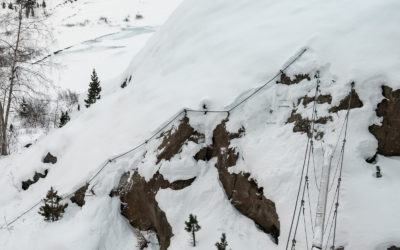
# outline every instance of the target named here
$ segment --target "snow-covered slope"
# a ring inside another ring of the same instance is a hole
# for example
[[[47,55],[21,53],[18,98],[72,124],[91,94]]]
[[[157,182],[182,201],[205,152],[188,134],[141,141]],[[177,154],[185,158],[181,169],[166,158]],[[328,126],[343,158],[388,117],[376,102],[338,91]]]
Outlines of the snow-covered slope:
[[[54,43],[51,51],[60,51],[51,59],[56,67],[52,70],[51,78],[55,85],[81,93],[86,90],[90,74],[95,67],[103,80],[114,80],[143,46],[156,29],[165,22],[168,17],[176,8],[182,0],[172,0],[164,1],[156,0],[136,1],[120,0],[114,1],[96,0],[94,1],[51,1],[47,11],[51,13],[49,20],[54,32]],[[141,19],[136,18],[137,13],[141,15]]]
[[[380,121],[375,112],[376,105],[382,100],[381,85],[385,84],[395,89],[400,88],[399,31],[398,27],[400,5],[398,1],[296,1],[208,0],[198,1],[186,0],[150,39],[128,68],[116,78],[102,82],[106,91],[101,100],[91,107],[75,114],[72,120],[63,128],[54,130],[31,147],[18,154],[1,159],[2,174],[0,178],[0,214],[7,220],[12,219],[44,197],[48,189],[53,186],[62,194],[70,193],[83,185],[106,160],[141,143],[184,107],[200,110],[204,103],[210,110],[226,109],[245,98],[251,90],[270,79],[303,48],[308,48],[307,52],[287,70],[286,74],[309,73],[312,79],[293,85],[271,84],[231,114],[227,125],[228,131],[235,132],[242,126],[247,130],[245,136],[232,142],[242,157],[230,171],[237,173],[241,171],[248,172],[264,190],[264,195],[275,203],[280,222],[281,233],[278,246],[250,220],[237,211],[227,199],[214,167],[215,161],[195,161],[192,157],[201,147],[194,143],[188,143],[179,154],[170,160],[156,164],[157,147],[162,138],[150,141],[144,148],[111,164],[91,184],[96,194],[86,198],[86,204],[81,208],[70,202],[63,220],[53,223],[44,222],[35,208],[11,226],[0,230],[0,249],[134,249],[137,241],[127,220],[120,215],[120,202],[117,197],[109,198],[109,191],[117,185],[123,172],[135,168],[148,180],[159,169],[166,179],[171,181],[196,177],[192,185],[182,190],[165,189],[158,192],[156,198],[160,208],[165,212],[174,234],[169,249],[188,249],[190,236],[184,231],[184,222],[190,212],[196,214],[202,227],[198,235],[198,249],[212,249],[222,232],[226,232],[231,249],[285,249],[307,138],[305,134],[293,133],[293,124],[286,122],[301,96],[314,96],[316,81],[312,76],[318,69],[321,74],[321,94],[332,95],[332,105],[322,104],[318,106],[318,116],[332,116],[332,120],[320,128],[325,134],[322,140],[316,142],[317,163],[322,164],[324,150],[335,145],[346,111],[330,114],[327,109],[337,105],[350,92],[350,82],[355,80],[355,89],[364,105],[360,108],[352,109],[350,115],[341,194],[340,214],[338,218],[337,245],[351,250],[366,249],[384,249],[395,244],[400,245],[400,228],[397,214],[400,209],[400,158],[379,156],[377,160],[385,176],[381,179],[373,178],[374,166],[365,162],[366,158],[375,154],[378,143],[368,130],[369,126]],[[205,114],[189,115],[191,125],[206,136],[204,144],[211,143],[213,129],[227,114]],[[25,191],[21,190],[21,182],[32,177],[35,171],[49,170],[49,174]],[[49,166],[41,161],[48,151],[58,157],[57,164]],[[304,116],[311,117],[311,105],[306,107],[299,105],[296,110]],[[304,233],[299,233],[297,249],[306,249]],[[134,81],[123,90],[119,86],[123,80],[132,75]],[[310,199],[316,202],[317,193],[315,187]],[[148,151],[146,159],[141,158]]]

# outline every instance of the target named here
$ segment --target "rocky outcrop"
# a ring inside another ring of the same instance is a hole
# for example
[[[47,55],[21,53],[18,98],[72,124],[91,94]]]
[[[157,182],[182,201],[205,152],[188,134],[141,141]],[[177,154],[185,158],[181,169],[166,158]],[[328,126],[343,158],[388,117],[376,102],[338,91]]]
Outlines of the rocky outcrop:
[[[318,95],[317,99],[316,97],[316,101],[319,105],[320,104],[326,103],[331,104],[332,100],[332,96],[328,94],[326,95]],[[298,100],[297,106],[298,105],[302,102],[302,103],[306,108],[308,104],[314,101],[314,97],[311,97],[305,96],[299,99]]]
[[[43,163],[48,163],[55,164],[57,161],[57,157],[53,156],[49,151],[46,156],[43,159]]]
[[[167,250],[170,244],[170,238],[173,236],[172,229],[168,221],[164,212],[159,207],[155,197],[159,189],[170,188],[174,190],[180,190],[190,185],[196,179],[194,178],[187,180],[179,180],[172,183],[164,179],[162,175],[158,172],[154,175],[152,179],[148,182],[135,171],[132,175],[128,172],[121,177],[119,185],[117,189],[111,192],[110,196],[119,195],[121,202],[121,214],[128,219],[129,223],[135,228],[144,231],[152,230],[156,233],[160,246],[160,250]]]
[[[286,75],[285,73],[281,73],[280,78],[281,79],[276,82],[278,84],[283,84],[288,85],[297,84],[306,78],[309,82],[311,79],[309,75],[310,74],[296,74],[294,77],[294,79],[291,79],[291,77]]]
[[[148,182],[136,171],[132,174],[128,172],[121,177],[118,187],[111,192],[109,196],[119,196],[121,201],[121,214],[128,219],[130,223],[134,228],[142,231],[146,231],[150,230],[154,231],[157,235],[160,246],[160,250],[166,250],[170,244],[170,239],[173,235],[171,227],[164,212],[159,207],[155,197],[159,190],[169,188],[175,190],[179,190],[191,185],[195,178],[184,180],[180,180],[170,183],[157,171]],[[191,141],[199,144],[204,139],[204,135],[196,131],[190,126],[188,117],[184,117],[180,122],[177,128],[172,128],[160,135],[163,139],[158,148],[158,153],[156,163],[157,164],[162,160],[170,160],[172,157],[181,152],[182,148],[187,142]]]
[[[394,246],[392,246],[387,249],[389,250],[400,250],[400,247]]]
[[[199,140],[204,140],[204,135],[194,130],[194,128],[190,126],[189,122],[189,118],[185,117],[181,121],[177,129],[174,132],[173,128],[167,131],[162,133],[161,136],[163,139],[162,143],[159,145],[158,149],[160,152],[157,156],[157,160],[156,165],[162,160],[169,160],[175,155],[181,152],[182,146],[189,141],[192,141],[199,144]]]
[[[286,122],[287,123],[294,123],[293,132],[306,133],[308,137],[311,137],[312,133],[312,127],[311,129],[312,121],[311,119],[305,118],[302,117],[301,114],[297,113],[297,109],[293,109],[291,115]],[[314,120],[314,124],[325,124],[329,121],[333,121],[331,116],[326,116],[328,117],[319,117],[318,119]],[[323,136],[323,132],[319,131],[314,131],[315,139],[321,139]]]
[[[382,93],[385,99],[380,102],[377,107],[376,111],[377,117],[382,117],[382,125],[373,125],[369,127],[369,131],[375,136],[378,141],[378,146],[377,153],[382,155],[389,156],[400,156],[400,93],[400,89],[394,91],[391,87],[383,86],[382,89]]]
[[[343,110],[347,110],[349,106],[350,96],[351,94],[351,98],[350,109],[358,108],[363,107],[363,104],[358,95],[356,91],[353,89],[351,92],[351,93],[341,100],[338,106],[335,106],[329,109],[329,112],[332,113],[336,113],[339,111]]]
[[[23,190],[27,190],[30,186],[38,181],[39,181],[40,178],[45,178],[47,176],[48,172],[47,168],[44,172],[45,173],[41,173],[35,172],[35,173],[32,179],[27,180],[22,182],[22,188]]]
[[[259,228],[272,236],[277,243],[280,232],[279,218],[276,212],[275,204],[264,196],[263,191],[254,180],[250,178],[250,174],[246,173],[233,174],[228,172],[228,168],[235,165],[239,156],[235,149],[230,147],[230,141],[241,136],[244,132],[243,128],[236,133],[229,133],[225,126],[227,119],[215,128],[213,134],[212,145],[202,148],[194,157],[198,160],[209,160],[214,157],[218,159],[215,167],[217,168],[220,180],[228,198],[236,209],[244,215],[253,220]],[[132,173],[127,172],[121,178],[118,187],[111,192],[109,196],[119,196],[121,203],[121,214],[128,219],[129,223],[135,228],[142,231],[152,230],[156,233],[159,241],[161,250],[165,250],[169,247],[171,237],[173,236],[172,229],[167,219],[165,212],[161,210],[156,200],[156,194],[161,189],[170,188],[174,190],[179,190],[191,185],[195,178],[187,180],[180,180],[170,183],[157,171],[148,182],[136,171]],[[189,140],[199,144],[204,139],[204,135],[194,130],[189,123],[189,119],[186,117],[181,120],[180,125],[174,130],[170,130],[162,134],[163,140],[161,144],[158,148],[159,152],[157,159],[157,163],[163,159],[168,161],[175,155],[180,153],[183,147]]]
[[[89,186],[89,184],[87,184],[78,189],[70,199],[71,201],[72,202],[76,204],[81,207],[85,204],[85,195],[87,190]]]
[[[226,129],[226,124],[227,120],[225,120],[216,127],[213,133],[212,145],[201,149],[193,158],[206,161],[217,156],[217,162],[215,166],[217,168],[220,180],[227,196],[233,206],[241,213],[254,221],[265,233],[270,234],[277,244],[280,231],[280,224],[278,216],[276,212],[275,204],[264,196],[262,187],[261,189],[254,180],[250,178],[250,174],[246,173],[235,174],[228,171],[229,167],[236,165],[239,155],[234,148],[230,147],[231,140],[239,137],[245,132],[243,127],[236,133],[229,133]]]

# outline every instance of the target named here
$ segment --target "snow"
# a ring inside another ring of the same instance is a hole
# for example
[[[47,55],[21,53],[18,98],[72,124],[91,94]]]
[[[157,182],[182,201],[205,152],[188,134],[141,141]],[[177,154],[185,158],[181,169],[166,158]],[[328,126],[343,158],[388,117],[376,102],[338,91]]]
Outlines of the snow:
[[[61,27],[55,48],[78,44],[54,58],[69,66],[57,76],[60,85],[80,92],[85,91],[92,67],[97,67],[103,89],[102,99],[90,108],[72,114],[72,119],[64,128],[52,130],[29,148],[0,160],[3,173],[0,177],[0,216],[8,221],[43,198],[50,186],[54,186],[61,194],[68,194],[83,185],[108,159],[141,143],[184,107],[198,109],[205,103],[211,109],[224,109],[243,99],[253,90],[270,79],[303,47],[309,50],[288,70],[288,74],[321,71],[321,92],[332,94],[332,107],[350,92],[350,81],[355,81],[355,88],[365,106],[351,110],[345,157],[338,222],[337,243],[347,250],[382,249],[392,244],[399,244],[400,179],[399,157],[378,157],[378,165],[382,168],[383,179],[373,178],[374,168],[363,159],[375,153],[378,141],[368,132],[368,126],[379,121],[375,114],[376,105],[383,99],[380,88],[383,83],[395,88],[400,88],[399,14],[400,3],[396,1],[295,1],[283,0],[256,1],[244,0],[230,1],[222,0],[184,1],[165,23],[156,29],[177,5],[178,1],[158,1],[140,2],[144,20],[131,20],[130,27],[123,27],[125,14],[136,14],[135,1],[99,1],[77,2],[74,8],[63,7],[67,12],[54,14]],[[285,124],[292,108],[279,106],[291,105],[304,95],[313,96],[316,82],[312,80],[289,86],[272,83],[231,114],[227,127],[232,132],[243,126],[247,129],[245,136],[232,142],[243,157],[231,171],[247,171],[264,189],[265,196],[275,202],[281,225],[281,235],[277,246],[249,220],[234,209],[226,198],[214,168],[215,160],[208,162],[196,162],[191,158],[201,146],[190,143],[172,160],[155,166],[155,152],[160,139],[153,140],[145,147],[111,164],[94,181],[95,196],[88,197],[87,204],[81,209],[70,203],[64,218],[56,223],[45,223],[35,209],[13,224],[11,229],[0,229],[0,249],[134,249],[136,241],[128,222],[120,215],[118,198],[108,198],[109,189],[116,186],[123,172],[135,167],[148,180],[158,169],[169,181],[197,176],[195,182],[183,190],[175,191],[167,189],[159,191],[156,197],[160,207],[166,214],[174,233],[169,250],[188,248],[188,237],[183,224],[189,213],[196,214],[202,227],[198,234],[198,249],[211,249],[224,231],[231,249],[285,249],[305,148],[306,135],[292,132],[293,124]],[[333,121],[321,127],[325,133],[324,140],[317,144],[315,150],[317,166],[322,165],[325,148],[335,145],[345,116],[345,110],[332,115]],[[190,123],[199,131],[206,134],[206,143],[210,142],[213,129],[227,114],[190,115]],[[31,178],[34,172],[49,168],[49,175],[25,191],[21,191],[21,181]],[[48,151],[57,156],[59,161],[54,165],[42,164],[41,159]],[[61,25],[82,22],[86,19],[90,21],[88,26],[67,28]],[[311,105],[297,109],[303,116],[311,117]],[[131,74],[134,82],[122,90],[119,85]],[[327,115],[328,104],[318,105],[319,116]],[[298,249],[306,249],[302,230],[298,238]],[[115,31],[119,33],[103,37],[95,43],[83,42]],[[111,24],[98,24],[98,18],[105,14]],[[310,197],[316,204],[318,193],[314,187]],[[77,14],[63,21],[58,15],[67,16],[73,13]],[[315,187],[314,181],[310,172],[310,185]],[[148,28],[152,32],[136,34]],[[147,149],[149,156],[142,157]],[[317,167],[316,176],[321,174]]]

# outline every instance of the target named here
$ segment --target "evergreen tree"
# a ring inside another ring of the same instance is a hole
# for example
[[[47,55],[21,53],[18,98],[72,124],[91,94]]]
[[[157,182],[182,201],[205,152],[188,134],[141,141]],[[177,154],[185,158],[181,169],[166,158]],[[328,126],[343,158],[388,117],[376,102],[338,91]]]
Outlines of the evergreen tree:
[[[42,8],[46,8],[46,2],[43,0],[42,4]]]
[[[86,104],[87,109],[90,105],[94,104],[97,100],[101,98],[100,92],[101,92],[100,82],[98,79],[97,73],[96,72],[94,68],[92,75],[91,76],[91,81],[89,85],[88,95],[86,100],[84,100]]]
[[[192,242],[194,247],[196,246],[195,233],[201,229],[200,225],[198,224],[197,217],[191,214],[189,216],[189,221],[185,222],[186,227],[185,228],[186,231],[192,234]]]
[[[13,6],[12,2],[9,2],[8,7],[9,9],[13,10]]]
[[[6,3],[4,2],[2,2],[2,8],[5,9],[6,7]]]
[[[60,204],[61,199],[62,199],[53,188],[52,186],[51,188],[48,192],[45,199],[42,201],[44,201],[44,205],[39,209],[39,214],[45,217],[44,221],[49,221],[53,222],[59,220],[65,212],[65,208],[69,205],[67,204]]]
[[[226,250],[226,248],[228,245],[227,240],[226,242],[226,237],[225,233],[222,233],[222,235],[219,243],[218,241],[215,245],[216,246],[218,250]]]
[[[70,118],[68,113],[67,110],[64,114],[64,112],[61,112],[60,122],[59,124],[59,128],[63,127],[64,125],[70,121]]]

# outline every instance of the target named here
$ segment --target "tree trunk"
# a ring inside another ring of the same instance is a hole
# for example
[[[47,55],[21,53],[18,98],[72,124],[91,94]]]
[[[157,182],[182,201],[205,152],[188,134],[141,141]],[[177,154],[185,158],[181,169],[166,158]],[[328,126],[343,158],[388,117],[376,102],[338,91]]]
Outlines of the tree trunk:
[[[11,104],[12,103],[11,101],[13,97],[13,91],[15,80],[16,66],[18,58],[17,59],[18,54],[17,54],[19,47],[21,30],[22,22],[22,5],[20,5],[20,9],[18,19],[18,25],[17,38],[14,51],[13,60],[11,68],[10,84],[8,94],[7,105],[5,102],[4,105],[5,109],[4,111],[2,107],[0,111],[2,116],[1,119],[2,119],[1,126],[2,124],[1,132],[2,142],[1,155],[8,155],[7,131],[8,121]]]
[[[193,241],[193,245],[195,248],[196,244],[195,233],[193,229],[192,231]]]
[[[1,129],[1,155],[6,155],[8,154],[7,145],[8,147],[7,138],[7,128],[6,126],[2,126]]]

